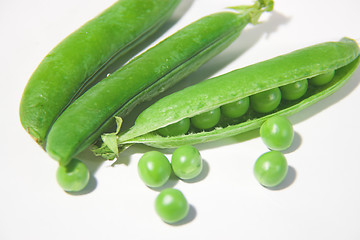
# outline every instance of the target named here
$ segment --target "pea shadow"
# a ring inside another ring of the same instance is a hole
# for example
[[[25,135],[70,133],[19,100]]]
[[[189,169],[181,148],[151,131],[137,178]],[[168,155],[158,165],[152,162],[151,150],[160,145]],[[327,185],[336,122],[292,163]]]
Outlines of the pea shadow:
[[[205,179],[208,175],[210,170],[210,166],[209,166],[208,162],[203,159],[203,167],[201,173],[196,177],[192,179],[182,179],[183,182],[188,183],[190,184],[199,182]]]
[[[285,154],[287,154],[293,152],[298,149],[301,145],[302,141],[302,139],[301,135],[297,132],[295,130],[294,135],[294,137],[292,145],[287,149],[283,151],[281,151]]]
[[[295,169],[291,166],[290,167],[289,165],[287,174],[284,180],[278,185],[274,187],[268,187],[266,188],[270,190],[277,191],[282,190],[289,187],[290,186],[295,182],[297,174]]]
[[[189,207],[189,211],[186,217],[178,222],[174,223],[167,223],[168,225],[175,226],[181,226],[187,224],[191,222],[195,219],[197,214],[196,210],[194,206],[190,204]]]

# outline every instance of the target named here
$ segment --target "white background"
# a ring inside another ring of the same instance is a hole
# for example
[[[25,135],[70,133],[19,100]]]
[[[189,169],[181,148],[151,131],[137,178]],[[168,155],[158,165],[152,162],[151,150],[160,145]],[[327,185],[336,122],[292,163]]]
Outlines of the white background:
[[[358,69],[348,83],[332,96],[291,117],[296,133],[293,146],[285,152],[289,165],[289,173],[284,183],[275,189],[267,189],[258,184],[252,172],[255,159],[267,150],[256,132],[196,146],[200,150],[206,165],[201,177],[191,182],[171,180],[166,186],[181,189],[191,205],[189,217],[175,226],[162,222],[156,214],[153,205],[158,192],[144,186],[137,174],[137,162],[143,153],[151,149],[144,146],[134,146],[120,156],[117,162],[104,162],[87,151],[79,155],[93,173],[89,186],[80,194],[73,195],[63,192],[55,180],[56,163],[36,145],[21,127],[18,115],[18,108],[22,92],[29,77],[44,56],[59,42],[71,32],[112,4],[115,0],[66,0],[58,1],[36,0],[29,1],[19,0],[8,1],[0,0],[0,87],[1,129],[0,148],[2,154],[0,164],[0,240],[21,239],[196,239],[344,239],[351,240],[360,239],[360,182],[359,135],[360,69]],[[356,0],[304,0],[300,1],[276,0],[274,13],[262,15],[262,24],[246,27],[241,36],[227,49],[185,80],[186,85],[300,48],[325,41],[338,40],[344,36],[360,39],[359,16],[360,2]],[[175,15],[156,37],[160,40],[198,18],[231,6],[252,3],[244,0],[184,0]],[[167,157],[171,157],[171,150],[166,150]]]

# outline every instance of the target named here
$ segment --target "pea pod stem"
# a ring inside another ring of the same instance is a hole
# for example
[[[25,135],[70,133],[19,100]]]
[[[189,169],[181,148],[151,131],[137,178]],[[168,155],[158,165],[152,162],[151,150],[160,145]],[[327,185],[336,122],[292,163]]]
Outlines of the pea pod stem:
[[[226,48],[232,42],[238,37],[244,27],[252,21],[253,16],[249,14],[249,8],[245,11],[240,10],[235,13],[229,11],[216,13],[205,17],[187,26],[135,58],[118,70],[91,88],[69,106],[60,116],[53,125],[48,135],[46,146],[46,150],[51,157],[59,161],[61,165],[67,165],[74,155],[87,147],[97,139],[112,123],[114,116],[124,117],[136,105],[155,96],[185,77]],[[262,13],[265,9],[272,10],[262,3],[251,7],[252,11]]]
[[[258,128],[267,118],[277,115],[290,116],[330,95],[344,85],[356,69],[359,63],[359,47],[355,41],[347,37],[337,42],[330,42],[319,44],[302,49],[219,76],[189,87],[169,95],[161,99],[142,112],[136,120],[134,126],[127,131],[119,133],[116,143],[121,151],[136,143],[140,143],[159,148],[171,148],[187,144],[194,144],[211,141],[235,135]],[[336,69],[334,78],[329,84],[319,87],[309,89],[306,95],[299,100],[283,102],[275,111],[265,114],[254,114],[250,112],[241,120],[233,124],[223,124],[210,131],[200,131],[178,136],[164,137],[157,134],[156,130],[185,118],[189,118],[251,95],[322,74]],[[112,153],[104,143],[100,148],[94,150],[95,154],[104,156],[106,158],[113,158],[117,155]]]

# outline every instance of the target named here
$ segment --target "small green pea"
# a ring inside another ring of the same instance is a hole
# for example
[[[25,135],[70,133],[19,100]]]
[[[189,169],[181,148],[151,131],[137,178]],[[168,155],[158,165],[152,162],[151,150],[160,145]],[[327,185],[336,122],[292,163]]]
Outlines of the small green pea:
[[[169,188],[161,191],[157,197],[155,201],[155,210],[162,220],[168,223],[175,223],[185,218],[189,211],[189,205],[185,197],[182,192],[176,189]]]
[[[200,174],[202,170],[203,164],[201,156],[198,150],[194,147],[190,145],[185,145],[180,147],[175,150],[172,156],[171,162],[172,168],[176,176],[177,176],[182,179],[190,179],[194,178]]]
[[[80,161],[81,160],[76,159],[72,159],[68,165],[64,166],[59,166],[57,170],[56,176],[58,184],[66,191],[71,192],[75,192],[80,191],[85,188],[85,187],[88,183],[90,176],[89,171],[85,164]]]
[[[263,123],[260,128],[260,135],[263,141],[269,149],[281,151],[289,148],[293,141],[294,133],[292,125],[290,121],[286,118],[282,116],[275,116],[270,118]]]
[[[308,83],[307,79],[302,80],[298,81],[297,82],[280,87],[282,98],[286,100],[296,100],[302,97],[306,92],[308,88]]]
[[[255,94],[255,95],[250,96],[250,102],[251,106],[256,112],[263,113],[267,113],[272,111],[276,109],[280,103],[281,101],[281,92],[279,88],[274,88],[269,90]]]
[[[265,153],[258,158],[254,166],[254,174],[256,178],[260,184],[266,187],[275,187],[283,181],[286,176],[288,169],[288,165],[286,159],[282,153],[278,151],[272,151]]]
[[[143,155],[140,159],[138,163],[138,173],[140,177],[147,186],[152,187],[159,187],[165,184],[169,178],[171,174],[171,166],[168,160],[165,155],[157,151],[149,151]]]
[[[168,136],[178,136],[187,133],[190,127],[190,120],[189,118],[185,118],[175,123],[171,124],[167,126],[157,130],[157,131],[160,135],[165,137]]]
[[[236,118],[240,117],[246,113],[248,111],[250,103],[249,98],[248,96],[237,101],[221,106],[221,113],[225,116],[229,118]]]
[[[321,86],[326,84],[330,82],[333,78],[335,74],[335,70],[332,70],[326,73],[322,74],[321,74],[309,79],[310,84],[314,85],[315,86]]]
[[[220,120],[221,115],[221,111],[220,108],[217,108],[210,111],[202,113],[198,115],[191,118],[191,122],[194,127],[204,130],[209,129],[215,126]]]

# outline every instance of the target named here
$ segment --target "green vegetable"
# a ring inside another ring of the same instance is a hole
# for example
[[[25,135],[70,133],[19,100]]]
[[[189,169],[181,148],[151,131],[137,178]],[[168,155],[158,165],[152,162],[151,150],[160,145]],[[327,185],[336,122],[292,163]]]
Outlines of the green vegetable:
[[[275,187],[283,181],[286,176],[288,169],[288,165],[286,159],[282,153],[278,151],[271,151],[266,153],[265,153],[258,158],[254,166],[254,174],[259,183],[266,187]]]
[[[175,223],[185,218],[187,215],[189,211],[189,205],[186,199],[180,190],[169,188],[161,191],[159,195],[157,197],[155,201],[155,210],[162,220],[168,223]]]
[[[333,78],[335,74],[335,70],[332,70],[326,73],[322,74],[319,75],[309,79],[310,84],[317,86],[321,86],[326,84],[330,82]]]
[[[268,119],[261,125],[260,130],[260,135],[263,141],[268,148],[272,150],[276,150],[281,151],[286,149],[290,147],[293,141],[294,133],[292,125],[290,121],[286,117],[280,116],[275,116]]]
[[[231,103],[226,104],[222,106],[221,107],[221,112],[225,117],[232,118],[238,118],[242,116],[248,111],[250,103],[249,97],[245,97],[245,98],[239,100]]]
[[[90,85],[97,81],[98,76],[103,72],[108,64],[118,59],[135,46],[157,30],[170,16],[181,0],[122,0],[115,3],[99,15],[75,31],[56,46],[42,61],[32,75],[27,84],[20,103],[20,119],[23,126],[26,130],[40,145],[44,145],[47,134],[52,125],[65,108],[87,89]]]
[[[193,126],[199,129],[209,129],[213,127],[219,122],[221,115],[220,107],[206,112],[202,113],[191,118],[191,122]]]
[[[228,46],[232,41],[236,39],[244,27],[250,22],[256,22],[263,11],[272,9],[272,0],[259,1],[252,6],[239,9],[238,11],[216,13],[205,17],[189,25],[132,60],[117,71],[91,88],[75,101],[64,111],[53,125],[47,139],[46,149],[50,156],[65,166],[73,156],[87,147],[96,140],[113,122],[114,116],[124,117],[136,104],[151,98],[191,73]],[[177,122],[173,121],[166,125]]]
[[[263,122],[269,118],[277,115],[286,116],[296,113],[330,95],[343,86],[351,76],[359,64],[359,47],[355,41],[348,38],[345,38],[337,42],[329,42],[315,45],[259,63],[207,80],[169,95],[161,99],[142,112],[137,118],[133,127],[127,131],[119,133],[112,143],[119,146],[119,152],[136,143],[141,143],[160,148],[170,148],[188,144],[192,145],[198,143],[211,141],[239,134],[260,127]],[[251,110],[239,119],[229,122],[220,122],[217,127],[208,131],[190,131],[184,135],[164,138],[156,134],[155,130],[186,118],[190,118],[218,107],[261,92],[280,87],[325,73],[331,70],[336,70],[333,80],[329,83],[321,87],[310,86],[303,97],[295,101],[282,101],[275,111],[267,114],[259,113]],[[104,143],[100,148],[94,150],[95,154],[110,158],[115,156]]]
[[[190,119],[188,118],[184,118],[178,122],[171,124],[163,128],[158,129],[157,132],[161,135],[165,137],[168,136],[176,136],[181,135],[187,133],[190,127]]]
[[[87,184],[89,180],[90,176],[88,169],[84,163],[77,159],[72,159],[72,161],[66,166],[60,166],[58,167],[56,176],[58,184],[66,191],[72,192],[81,191]]]
[[[190,179],[194,178],[200,174],[202,170],[203,165],[201,156],[198,150],[194,147],[190,145],[185,145],[180,147],[175,150],[172,156],[171,162],[172,168],[176,176],[177,176],[182,179]]]
[[[143,155],[140,159],[138,163],[138,173],[140,177],[147,186],[152,187],[159,187],[165,184],[169,178],[171,174],[171,166],[168,160],[165,155],[157,151],[149,151]]]
[[[284,86],[280,87],[281,93],[281,97],[286,100],[296,100],[304,96],[307,91],[308,87],[308,81],[307,79],[303,79],[294,83],[288,84]]]
[[[251,106],[254,111],[261,113],[267,113],[271,112],[277,108],[281,101],[281,92],[279,88],[274,88],[266,91],[260,92],[251,96],[250,97]]]

